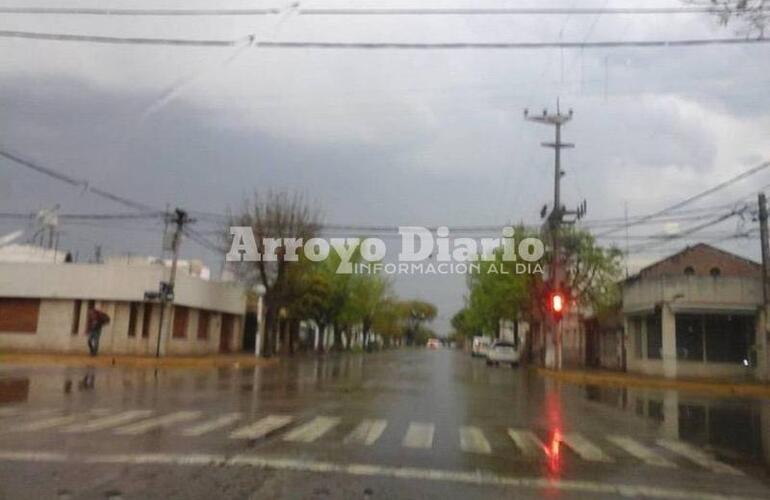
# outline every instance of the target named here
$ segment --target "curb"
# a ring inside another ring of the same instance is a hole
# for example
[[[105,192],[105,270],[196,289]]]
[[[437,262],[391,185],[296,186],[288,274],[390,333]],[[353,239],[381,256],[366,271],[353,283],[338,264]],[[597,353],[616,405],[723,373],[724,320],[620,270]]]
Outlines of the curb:
[[[754,383],[738,383],[723,381],[704,381],[661,378],[657,377],[639,376],[623,373],[598,372],[594,373],[590,372],[570,370],[566,371],[557,371],[545,368],[535,367],[534,369],[538,375],[573,384],[583,385],[588,384],[621,387],[641,387],[661,389],[672,389],[721,396],[770,397],[770,384]]]
[[[267,359],[241,355],[200,357],[167,357],[159,358],[143,356],[124,356],[102,355],[94,357],[86,355],[53,354],[33,353],[5,353],[0,355],[0,364],[64,366],[72,366],[76,367],[95,366],[103,367],[112,366],[143,368],[197,368],[201,369],[231,367],[267,367],[278,363],[278,358]]]

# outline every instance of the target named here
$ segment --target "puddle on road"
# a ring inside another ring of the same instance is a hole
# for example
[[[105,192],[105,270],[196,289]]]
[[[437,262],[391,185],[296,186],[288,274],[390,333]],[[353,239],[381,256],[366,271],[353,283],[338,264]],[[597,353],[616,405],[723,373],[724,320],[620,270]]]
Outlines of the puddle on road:
[[[735,398],[717,398],[695,395],[672,390],[604,387],[588,385],[582,387],[584,397],[589,400],[613,407],[646,419],[656,426],[663,437],[685,441],[711,451],[723,460],[734,463],[761,465],[770,473],[770,400]]]

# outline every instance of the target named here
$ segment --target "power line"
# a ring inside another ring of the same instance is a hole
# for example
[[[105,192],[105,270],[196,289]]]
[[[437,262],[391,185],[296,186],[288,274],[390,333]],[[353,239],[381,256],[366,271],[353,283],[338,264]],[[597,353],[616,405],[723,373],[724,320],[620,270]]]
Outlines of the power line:
[[[75,178],[61,173],[53,169],[40,164],[4,149],[0,149],[0,156],[14,163],[30,169],[75,187],[79,187],[85,192],[90,192],[98,196],[139,211],[159,212],[158,210],[149,206],[109,192],[91,185],[87,180]]]
[[[174,46],[201,47],[231,47],[237,45],[241,41],[231,40],[191,39],[161,38],[124,37],[53,33],[46,33],[23,31],[0,30],[0,38],[30,39],[63,42],[79,42],[109,44],[142,45],[157,46],[157,45]]]
[[[299,8],[298,14],[308,16],[474,16],[587,15],[640,15],[720,14],[725,10],[715,7],[628,7],[622,8],[594,7],[582,8],[576,7],[554,8],[528,7],[510,7],[508,8]],[[255,16],[274,15],[282,12],[282,8],[202,9],[155,9],[93,8],[39,7],[12,7],[0,7],[0,13],[5,14],[70,15],[115,16]],[[770,11],[770,7],[759,7],[763,11]]]
[[[680,47],[739,45],[770,43],[770,38],[725,38],[661,40],[614,41],[544,42],[351,42],[289,41],[256,41],[255,35],[251,34],[234,40],[217,39],[162,38],[124,37],[4,30],[0,30],[0,38],[27,39],[61,42],[73,42],[126,45],[197,47],[219,48],[236,46],[243,43],[253,44],[254,47],[277,49],[373,50],[527,50],[561,48],[570,49],[600,49],[626,47],[649,48],[661,47],[665,48]]]
[[[672,235],[660,234],[658,238],[665,240],[665,242],[683,238],[707,228],[718,224],[743,212],[743,210],[737,210],[723,215],[704,223],[688,228],[681,232]],[[660,245],[660,242],[654,242],[650,243],[643,243],[630,248],[634,251],[639,251],[655,247]]]
[[[61,220],[73,220],[77,221],[82,220],[103,220],[107,221],[120,220],[142,220],[162,218],[165,215],[161,212],[156,213],[149,213],[143,214],[127,213],[105,214],[89,214],[81,213],[73,214],[65,213],[61,214],[57,213],[57,218]],[[38,213],[6,213],[0,213],[0,218],[11,219],[33,219],[37,217]]]
[[[658,216],[671,212],[698,200],[737,182],[760,171],[770,167],[770,161],[766,161],[758,165],[708,189],[690,197],[682,201],[630,223],[598,234],[597,237],[606,236],[615,233],[620,230],[625,228],[634,226]]]

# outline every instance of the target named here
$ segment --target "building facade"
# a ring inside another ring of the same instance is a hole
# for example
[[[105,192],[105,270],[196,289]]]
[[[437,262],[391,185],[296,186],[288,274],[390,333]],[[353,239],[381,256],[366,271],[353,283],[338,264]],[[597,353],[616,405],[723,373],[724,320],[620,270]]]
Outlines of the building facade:
[[[161,314],[161,305],[156,301],[145,301],[145,291],[157,291],[160,281],[168,281],[168,269],[162,265],[19,263],[0,262],[0,350],[77,353],[87,353],[86,311],[94,307],[108,314],[112,320],[102,330],[100,353],[111,354],[154,355],[158,348]],[[160,347],[161,355],[196,355],[240,351],[243,343],[242,335],[246,298],[244,289],[235,283],[210,281],[179,272],[176,279],[174,303],[166,306],[164,313],[165,326]]]
[[[740,378],[765,378],[767,374],[767,339],[760,264],[704,244],[698,244],[645,268],[624,283],[623,298],[626,361],[627,371],[669,377]]]

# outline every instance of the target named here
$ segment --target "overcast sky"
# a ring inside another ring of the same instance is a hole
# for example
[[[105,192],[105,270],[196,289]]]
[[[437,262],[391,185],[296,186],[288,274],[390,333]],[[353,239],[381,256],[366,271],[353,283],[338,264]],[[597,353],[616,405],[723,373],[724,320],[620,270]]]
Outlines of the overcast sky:
[[[565,153],[564,202],[571,206],[586,198],[591,219],[650,213],[696,193],[770,158],[770,44],[714,47],[452,51],[357,51],[294,49],[157,47],[68,43],[0,38],[0,145],[89,183],[161,209],[168,205],[221,213],[254,190],[283,189],[301,192],[322,211],[326,223],[392,225],[502,225],[508,222],[538,223],[540,207],[552,198],[552,152],[538,145],[552,138],[552,129],[523,121],[522,109],[554,108],[556,99],[576,113],[563,134],[578,147]],[[237,39],[253,33],[260,40],[449,42],[643,40],[730,37],[737,26],[722,27],[706,15],[632,15],[349,17],[345,16],[137,17],[2,15],[0,29],[119,36]],[[0,212],[28,212],[59,204],[63,212],[124,213],[126,209],[0,159]],[[120,222],[111,227],[64,224],[60,245],[77,251],[82,261],[89,258],[98,243],[106,254],[159,254],[162,224]],[[395,285],[401,296],[423,298],[440,306],[439,331],[446,334],[450,317],[461,306],[465,291],[463,277],[400,277]],[[542,6],[580,7],[681,6],[675,1],[458,2],[438,0],[420,3],[419,7]],[[211,7],[210,1],[1,1],[0,5],[184,8]],[[693,207],[753,200],[759,188],[770,183],[770,169],[706,198]],[[695,236],[631,255],[631,269],[698,240]],[[759,253],[758,238],[721,241],[718,246],[756,259]],[[301,3],[308,7],[343,6],[415,6],[414,2],[330,2],[320,0]],[[704,231],[704,237],[752,227],[750,216],[743,222],[736,218]],[[183,256],[204,258],[217,270],[216,257],[192,242],[184,242]],[[631,229],[630,237],[680,229],[662,223]],[[254,1],[221,1],[215,7],[254,7]],[[25,225],[0,219],[0,235]],[[291,2],[259,2],[259,6],[285,6]],[[196,228],[206,233],[215,227],[202,221]],[[621,231],[616,244],[625,247],[625,232]]]

